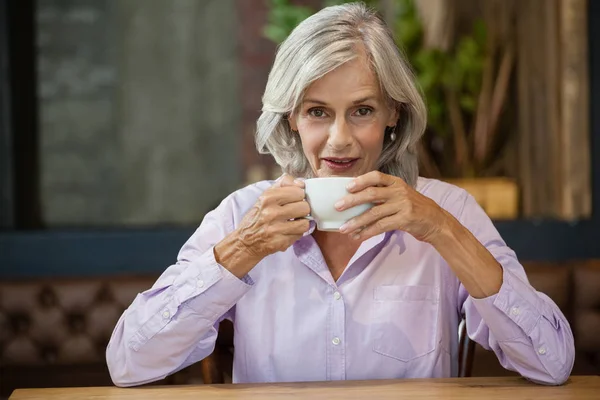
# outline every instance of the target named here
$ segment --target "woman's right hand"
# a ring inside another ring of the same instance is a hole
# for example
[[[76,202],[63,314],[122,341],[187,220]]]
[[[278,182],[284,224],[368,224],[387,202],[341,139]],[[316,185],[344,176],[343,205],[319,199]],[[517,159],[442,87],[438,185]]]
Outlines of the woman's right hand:
[[[285,250],[304,235],[309,229],[309,220],[302,218],[310,214],[310,208],[305,199],[304,183],[286,175],[263,193],[255,204],[243,218],[238,228],[229,235],[214,248],[215,257],[218,263],[240,278],[247,274],[257,263],[267,256],[276,252]]]

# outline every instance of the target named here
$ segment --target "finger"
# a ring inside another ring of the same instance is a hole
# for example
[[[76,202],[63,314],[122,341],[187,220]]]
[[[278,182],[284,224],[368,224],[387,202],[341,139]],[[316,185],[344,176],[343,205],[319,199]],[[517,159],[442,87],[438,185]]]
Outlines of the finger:
[[[370,186],[359,192],[356,192],[346,196],[336,203],[335,204],[335,208],[340,211],[362,204],[377,203],[382,203],[388,200],[391,196],[389,191],[390,189],[386,187],[382,187]]]
[[[355,231],[371,225],[377,221],[393,215],[397,213],[397,207],[392,204],[385,203],[385,204],[375,206],[356,217],[346,222],[340,229],[340,233],[356,233]]]
[[[280,187],[290,186],[294,186],[302,188],[306,187],[305,186],[304,181],[301,179],[295,179],[295,178],[291,176],[286,174],[279,182],[280,183]]]
[[[353,232],[350,236],[353,240],[358,240],[363,241],[380,234],[393,230],[395,225],[393,216],[389,216],[384,218],[380,219],[358,231]]]
[[[397,180],[402,180],[394,176],[388,175],[383,173],[379,171],[372,171],[356,178],[349,184],[347,188],[349,192],[353,193],[361,191],[368,187],[373,186],[389,186],[393,184]]]
[[[302,235],[308,231],[310,227],[310,221],[303,219],[298,219],[296,220],[288,221],[284,222],[284,225],[282,233],[286,235],[291,235],[295,236]]]
[[[277,188],[281,187],[281,184],[283,180],[285,177],[285,175],[276,180],[275,181],[271,187],[266,190],[268,190]]]
[[[296,236],[296,240],[300,236],[304,235],[308,231],[310,227],[310,223],[308,220],[300,219],[298,220],[282,221],[278,222],[271,227],[271,232],[272,230],[270,241],[274,242],[282,239],[286,241]]]
[[[283,205],[294,202],[303,201],[305,197],[305,193],[303,189],[296,186],[288,186],[282,187],[272,188],[265,192],[261,195],[261,199],[263,203],[267,205],[274,204]]]
[[[305,217],[310,214],[310,207],[307,202],[302,200],[303,201],[292,202],[294,203],[288,203],[280,207],[278,214],[279,218],[283,220],[287,220]]]

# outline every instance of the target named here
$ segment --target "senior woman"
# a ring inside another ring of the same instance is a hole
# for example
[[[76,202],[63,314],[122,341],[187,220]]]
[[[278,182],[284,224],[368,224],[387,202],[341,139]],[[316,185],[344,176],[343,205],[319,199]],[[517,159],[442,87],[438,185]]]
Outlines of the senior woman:
[[[363,5],[355,3],[326,8],[301,23],[279,49],[268,80],[256,136],[258,151],[271,153],[286,174],[275,182],[258,182],[232,194],[206,216],[198,229],[181,249],[176,264],[168,267],[152,288],[138,295],[117,323],[107,349],[108,366],[115,385],[130,386],[158,380],[208,356],[213,351],[220,321],[230,319],[235,327],[234,382],[314,381],[356,379],[449,377],[458,375],[458,324],[464,316],[469,337],[494,352],[503,366],[533,381],[548,384],[562,384],[571,373],[575,348],[569,324],[556,305],[545,295],[531,287],[513,251],[508,248],[484,212],[467,192],[446,183],[418,177],[416,146],[426,126],[425,107],[410,70],[382,19]],[[373,201],[377,205],[335,232],[320,232],[304,217],[311,212],[304,195],[302,177],[349,176],[357,178],[348,187],[350,194],[336,205],[339,210]]]

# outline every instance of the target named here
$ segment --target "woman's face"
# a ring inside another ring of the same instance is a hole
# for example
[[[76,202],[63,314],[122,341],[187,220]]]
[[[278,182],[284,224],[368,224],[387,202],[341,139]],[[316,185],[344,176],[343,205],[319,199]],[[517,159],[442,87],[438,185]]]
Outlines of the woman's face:
[[[386,126],[394,126],[398,118],[397,112],[389,107],[382,94],[376,77],[367,64],[366,57],[360,57],[344,64],[311,84],[306,91],[298,111],[290,116],[290,124],[293,130],[298,131],[301,140],[304,153],[309,162],[316,177],[333,176],[358,176],[376,169],[378,160],[382,151]]]

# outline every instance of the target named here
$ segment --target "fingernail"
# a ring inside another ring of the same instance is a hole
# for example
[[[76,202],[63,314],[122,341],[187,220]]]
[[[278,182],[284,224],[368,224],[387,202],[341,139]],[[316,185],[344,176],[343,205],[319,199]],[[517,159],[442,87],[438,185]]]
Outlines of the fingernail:
[[[343,232],[347,230],[349,224],[348,223],[344,223],[339,229],[340,232]]]
[[[350,190],[354,189],[354,186],[356,186],[356,183],[353,181],[349,183],[347,187],[346,185],[346,189]]]
[[[350,237],[355,240],[356,240],[360,238],[360,234],[354,234]]]
[[[344,206],[344,201],[342,200],[340,200],[334,204],[334,207],[339,209],[340,208]]]

